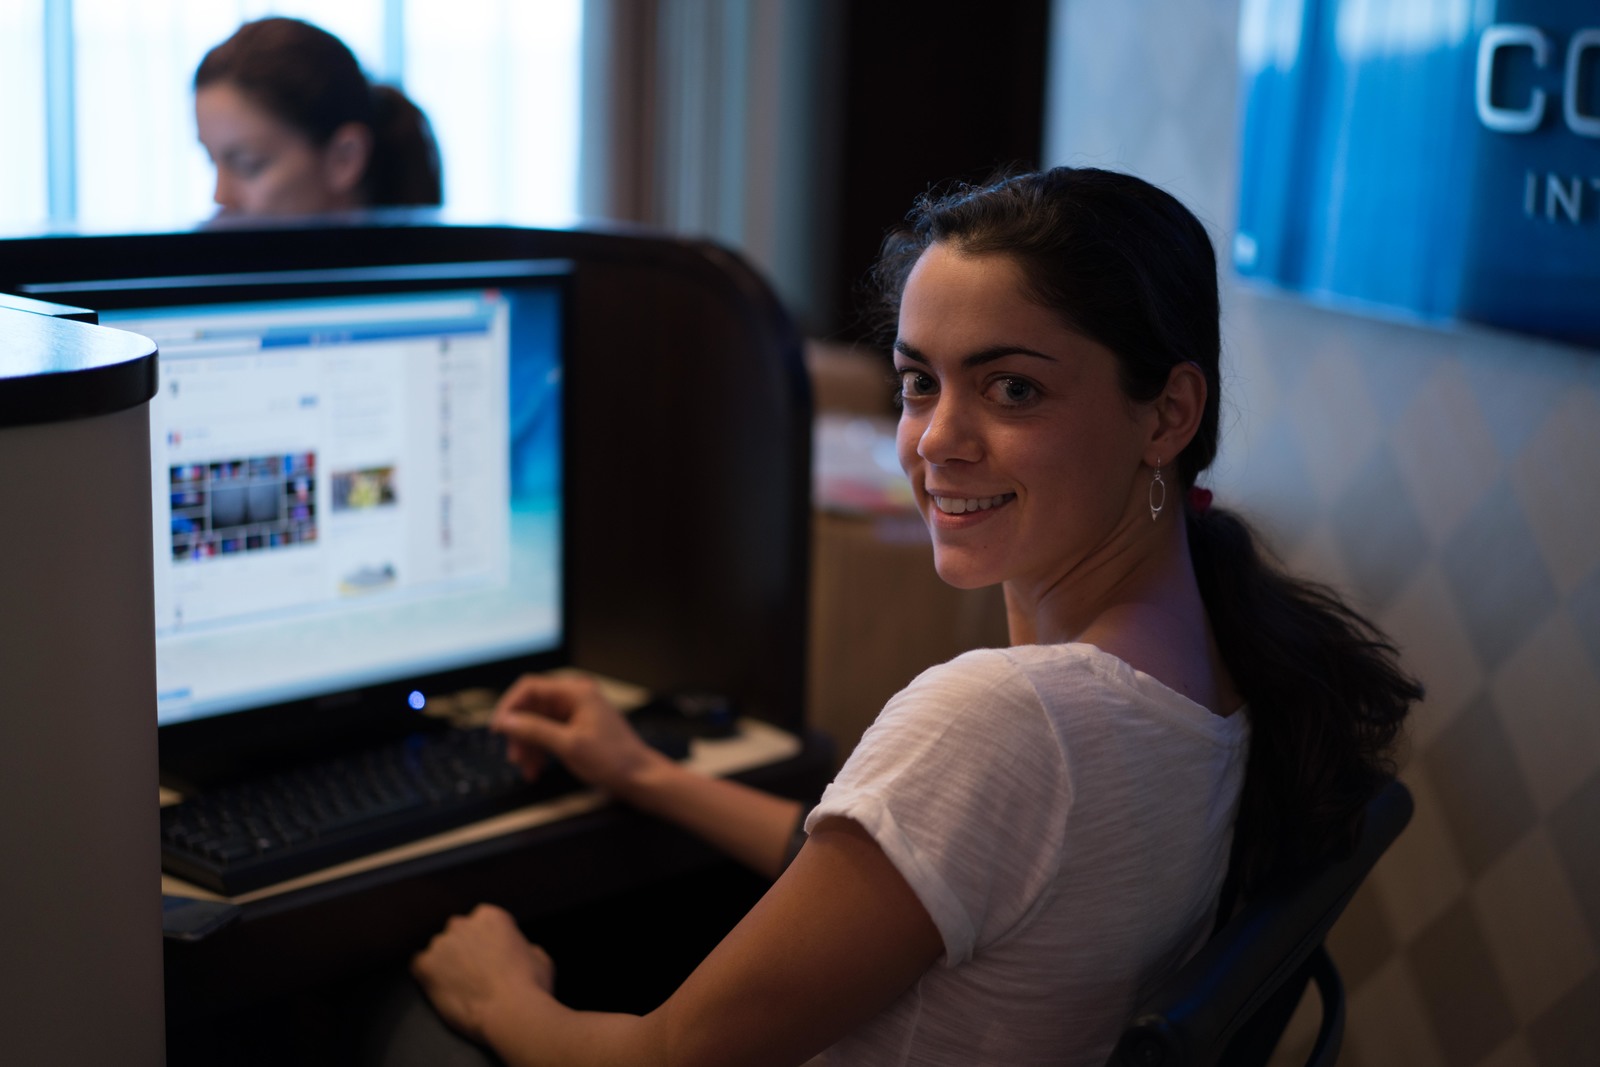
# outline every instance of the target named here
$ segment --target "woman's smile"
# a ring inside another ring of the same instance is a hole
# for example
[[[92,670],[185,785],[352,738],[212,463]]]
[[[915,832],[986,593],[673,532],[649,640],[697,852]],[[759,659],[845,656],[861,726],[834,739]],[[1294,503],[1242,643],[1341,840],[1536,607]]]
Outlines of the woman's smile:
[[[951,516],[971,515],[977,513],[986,513],[1003,506],[1016,498],[1016,493],[1010,492],[989,496],[964,496],[935,493],[930,491],[929,496],[940,513]]]

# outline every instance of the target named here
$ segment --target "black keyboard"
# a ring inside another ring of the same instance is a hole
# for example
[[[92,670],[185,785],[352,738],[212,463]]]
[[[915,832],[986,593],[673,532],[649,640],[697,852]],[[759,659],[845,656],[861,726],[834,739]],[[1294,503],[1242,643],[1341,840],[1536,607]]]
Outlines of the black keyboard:
[[[444,729],[418,734],[359,753],[199,793],[161,810],[162,864],[165,872],[230,897],[576,790],[582,784],[554,761],[531,783],[506,761],[504,738],[480,727]],[[687,755],[687,739],[669,732],[642,732],[648,742],[677,759]]]

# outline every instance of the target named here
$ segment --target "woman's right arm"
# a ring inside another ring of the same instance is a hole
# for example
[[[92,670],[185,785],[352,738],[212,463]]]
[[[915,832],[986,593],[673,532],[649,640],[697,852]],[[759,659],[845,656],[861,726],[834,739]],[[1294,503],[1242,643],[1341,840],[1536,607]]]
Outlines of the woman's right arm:
[[[689,830],[764,876],[775,879],[782,871],[790,850],[790,843],[804,809],[800,804],[735,782],[699,774],[646,745],[591,679],[526,675],[510,687],[497,706],[490,726],[507,737],[512,758],[530,775],[538,773],[548,752],[560,760],[573,774],[637,808]]]
[[[413,963],[413,971],[447,1022],[471,1037],[489,1043],[508,1064],[559,1067],[598,1065],[757,1065],[799,1063],[882,1012],[936,962],[944,948],[941,935],[915,893],[868,833],[847,819],[823,819],[795,861],[755,907],[662,1006],[645,1017],[569,1010],[550,996],[551,974],[548,957],[522,939],[507,913],[487,906],[452,922]]]

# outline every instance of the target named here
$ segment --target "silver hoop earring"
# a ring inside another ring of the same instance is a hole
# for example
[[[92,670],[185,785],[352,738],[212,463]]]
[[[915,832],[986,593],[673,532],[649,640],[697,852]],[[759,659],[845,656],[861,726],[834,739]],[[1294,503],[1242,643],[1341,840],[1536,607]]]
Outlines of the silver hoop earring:
[[[1149,486],[1148,501],[1152,521],[1156,520],[1164,507],[1166,496],[1166,487],[1161,475],[1161,463],[1157,460],[1153,480]]]

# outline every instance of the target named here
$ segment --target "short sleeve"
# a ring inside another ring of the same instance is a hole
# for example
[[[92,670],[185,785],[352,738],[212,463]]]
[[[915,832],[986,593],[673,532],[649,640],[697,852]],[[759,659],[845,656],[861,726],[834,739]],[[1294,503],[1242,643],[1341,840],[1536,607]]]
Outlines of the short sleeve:
[[[942,935],[947,965],[961,964],[1021,922],[1052,883],[1059,868],[1071,791],[1064,751],[1032,683],[1003,650],[979,650],[925,672],[891,700],[863,738],[807,820],[808,830],[830,815],[856,821],[873,837],[922,902]]]

